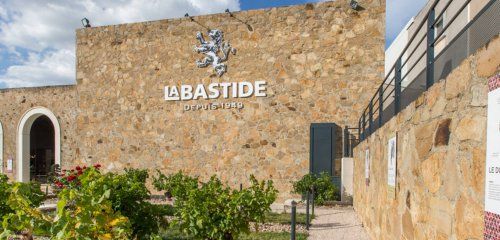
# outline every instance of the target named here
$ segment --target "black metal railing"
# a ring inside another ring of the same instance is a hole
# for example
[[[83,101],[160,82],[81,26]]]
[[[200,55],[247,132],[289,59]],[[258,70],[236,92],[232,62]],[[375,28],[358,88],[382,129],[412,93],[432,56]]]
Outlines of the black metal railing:
[[[357,139],[363,141],[415,100],[438,80],[443,79],[466,58],[488,43],[493,37],[498,36],[500,29],[500,0],[490,0],[472,19],[468,19],[468,7],[472,0],[448,0],[440,9],[440,13],[436,14],[436,6],[445,0],[435,0],[430,6],[428,11],[411,36],[394,64],[362,113],[359,119],[357,128],[359,133]],[[445,41],[445,46],[436,53],[436,46],[446,37],[450,37],[452,41]],[[461,28],[460,23],[466,25],[454,36],[447,30]],[[344,153],[352,152],[353,145],[348,146],[344,145]],[[456,22],[461,15],[467,18],[467,23]],[[446,22],[436,29],[438,23],[442,23],[447,15]],[[449,13],[450,6],[457,10]]]
[[[359,129],[357,128],[353,128],[346,126],[345,125],[343,132],[343,157],[353,157],[353,150],[354,146],[356,146],[359,140],[357,136],[359,136]]]

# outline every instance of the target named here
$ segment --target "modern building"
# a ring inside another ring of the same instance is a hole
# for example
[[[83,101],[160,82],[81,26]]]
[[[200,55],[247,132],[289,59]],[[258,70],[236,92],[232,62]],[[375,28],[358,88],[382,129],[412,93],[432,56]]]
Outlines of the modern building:
[[[251,173],[260,179],[272,179],[280,192],[279,199],[290,198],[291,181],[296,180],[306,173],[326,171],[339,178],[341,169],[342,144],[340,127],[355,124],[360,113],[384,75],[384,28],[385,2],[377,0],[359,1],[363,9],[353,10],[346,1],[328,2],[276,8],[80,29],[76,30],[76,85],[66,86],[0,90],[0,121],[3,127],[2,171],[17,181],[43,180],[56,163],[64,168],[100,163],[106,171],[120,171],[126,168],[142,168],[170,173],[181,171],[206,178],[215,174],[233,186],[245,185]]]
[[[392,101],[393,97],[390,93],[394,88],[394,68],[399,58],[401,59],[401,84],[403,97],[402,102],[403,107],[411,103],[426,90],[426,62],[428,62],[427,47],[428,32],[432,32],[433,37],[433,48],[431,52],[434,57],[434,67],[433,80],[437,81],[444,78],[468,56],[474,53],[500,32],[500,27],[497,23],[498,15],[496,11],[499,10],[496,3],[486,0],[455,0],[453,1],[428,1],[424,7],[416,16],[412,18],[386,51],[385,72],[388,77],[385,82],[389,90],[385,97]],[[428,25],[420,26],[422,22],[426,23],[430,17],[435,21],[432,31],[427,31]],[[385,107],[391,109],[392,105],[388,102]]]

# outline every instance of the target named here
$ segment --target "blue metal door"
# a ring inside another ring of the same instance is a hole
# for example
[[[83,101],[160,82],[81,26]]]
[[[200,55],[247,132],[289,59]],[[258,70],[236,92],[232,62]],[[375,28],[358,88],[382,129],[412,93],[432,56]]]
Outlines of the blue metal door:
[[[322,172],[327,172],[332,177],[334,166],[335,150],[336,128],[336,124],[332,123],[313,123],[310,127],[310,173],[320,174]]]

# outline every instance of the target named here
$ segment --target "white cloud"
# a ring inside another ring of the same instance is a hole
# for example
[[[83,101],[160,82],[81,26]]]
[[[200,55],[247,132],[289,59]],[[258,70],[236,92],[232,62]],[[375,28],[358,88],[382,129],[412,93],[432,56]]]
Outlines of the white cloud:
[[[71,50],[62,49],[48,53],[43,56],[36,53],[30,53],[26,61],[22,62],[22,65],[15,65],[8,68],[5,75],[0,78],[0,82],[4,82],[9,87],[28,87],[37,86],[60,85],[70,84],[74,83],[74,79],[75,73],[74,69],[75,63],[74,54]]]
[[[390,44],[403,29],[410,19],[419,13],[419,11],[423,8],[427,1],[428,0],[387,0],[386,7],[386,47]]]
[[[0,43],[10,55],[18,55],[17,47],[29,52],[28,57],[23,58],[20,65],[13,65],[7,68],[5,74],[0,75],[0,86],[5,85],[9,87],[41,86],[74,83],[75,63],[74,45],[75,41],[75,28],[81,28],[81,19],[86,16],[91,22],[92,26],[96,26],[163,19],[167,18],[182,17],[186,12],[191,15],[195,15],[222,12],[227,8],[234,10],[240,10],[239,0],[121,0],[117,1],[95,0],[84,0],[80,1],[68,0],[52,0],[48,1],[30,0],[0,1]]]
[[[7,18],[7,13],[6,9],[2,6],[0,4],[0,19],[4,19]]]

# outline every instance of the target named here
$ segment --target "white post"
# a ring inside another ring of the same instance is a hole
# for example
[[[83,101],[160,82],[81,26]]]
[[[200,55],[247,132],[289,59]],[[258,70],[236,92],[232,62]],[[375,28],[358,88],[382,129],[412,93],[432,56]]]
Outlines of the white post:
[[[342,162],[341,183],[342,183],[341,190],[341,200],[342,202],[347,201],[347,197],[353,195],[353,158],[342,158]]]

